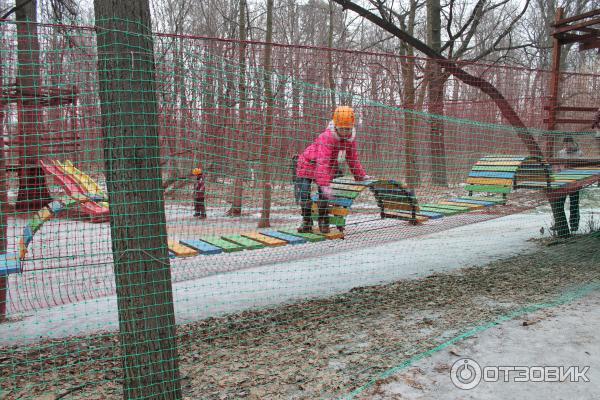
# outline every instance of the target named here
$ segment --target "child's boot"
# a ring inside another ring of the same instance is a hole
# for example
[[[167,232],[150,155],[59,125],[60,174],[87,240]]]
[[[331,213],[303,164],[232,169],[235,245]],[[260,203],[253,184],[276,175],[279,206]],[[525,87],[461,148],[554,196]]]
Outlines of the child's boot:
[[[296,230],[300,233],[312,233],[313,224],[312,220],[311,211],[311,207],[310,203],[308,204],[303,204],[302,209],[301,207],[302,219],[302,225]]]
[[[319,201],[319,216],[318,220],[319,230],[321,233],[326,234],[330,233],[329,219],[328,210],[328,202],[326,201]]]

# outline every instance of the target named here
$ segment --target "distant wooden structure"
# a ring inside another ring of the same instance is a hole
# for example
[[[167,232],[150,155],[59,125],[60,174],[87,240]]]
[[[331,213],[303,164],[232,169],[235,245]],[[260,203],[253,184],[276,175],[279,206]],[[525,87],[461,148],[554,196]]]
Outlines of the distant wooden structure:
[[[549,103],[545,108],[548,112],[548,116],[544,121],[549,131],[555,130],[558,124],[578,124],[591,127],[593,120],[593,114],[597,111],[599,106],[588,107],[559,105],[558,101],[560,90],[560,60],[563,45],[574,43],[579,44],[579,51],[597,49],[600,54],[600,9],[595,10],[575,16],[564,18],[564,8],[558,8],[556,12],[552,35],[553,43],[552,76],[550,80],[549,97]],[[554,155],[556,139],[554,135],[550,135],[546,143],[545,153],[548,159],[552,159]],[[563,111],[589,113],[589,118],[557,118],[557,113]]]

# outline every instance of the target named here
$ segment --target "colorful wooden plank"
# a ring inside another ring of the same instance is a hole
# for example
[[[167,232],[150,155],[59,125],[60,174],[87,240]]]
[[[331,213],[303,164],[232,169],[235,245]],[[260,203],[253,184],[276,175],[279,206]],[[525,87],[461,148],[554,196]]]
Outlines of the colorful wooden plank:
[[[47,206],[53,214],[56,214],[63,210],[64,204],[59,201],[55,201],[57,200],[53,201]]]
[[[310,242],[317,242],[325,240],[324,236],[314,234],[312,233],[300,233],[295,230],[296,229],[289,228],[291,229],[287,229],[283,228],[285,229],[278,229],[279,232],[290,235],[300,237]]]
[[[430,219],[436,219],[443,218],[444,216],[444,214],[436,212],[426,211],[421,211],[417,213],[417,215],[422,216],[428,217]]]
[[[263,231],[260,231],[261,234],[285,241],[292,245],[302,244],[307,242],[307,240],[301,237],[291,235],[280,232],[273,230],[267,230]]]
[[[466,206],[462,206],[458,205],[457,206],[451,205],[446,205],[439,203],[430,203],[426,204],[423,204],[422,207],[433,207],[437,208],[454,210],[463,211],[468,211],[470,207]]]
[[[433,212],[442,214],[446,216],[449,216],[462,213],[463,211],[456,210],[444,209],[432,207],[422,207],[421,212],[417,214],[422,215],[424,215],[423,212]]]
[[[581,180],[592,176],[594,176],[589,174],[585,175],[568,174],[558,173],[551,176],[555,179],[562,179]]]
[[[517,184],[518,189],[519,188],[528,188],[532,189],[547,188],[548,186],[547,182],[524,181],[523,181]],[[563,186],[566,183],[562,182],[554,182],[554,181],[550,183],[550,188]]]
[[[4,253],[0,255],[0,277],[6,276],[15,273],[21,273],[21,265],[20,260],[16,253]]]
[[[456,206],[464,206],[469,208],[473,210],[485,208],[485,206],[480,204],[476,204],[460,202],[442,201],[437,204],[445,205]]]
[[[521,165],[521,161],[479,161],[474,165],[483,166],[519,166]]]
[[[589,175],[600,174],[600,169],[596,170],[590,169],[569,169],[567,170],[563,170],[558,173],[562,173],[571,174],[582,175]]]
[[[511,187],[501,186],[479,185],[468,185],[463,188],[468,191],[478,192],[501,193],[510,193],[511,191]]]
[[[460,199],[472,201],[484,201],[489,203],[502,204],[506,203],[506,199],[499,197],[493,196],[495,197],[490,197],[468,196],[464,196],[466,197],[462,197],[456,198]],[[456,201],[456,199],[453,199],[453,201]]]
[[[352,199],[344,198],[335,198],[331,200],[327,200],[330,205],[335,205],[348,208],[352,205],[353,201]],[[319,201],[319,199],[318,194],[314,194],[311,198],[313,202],[315,202]]]
[[[411,204],[396,202],[384,200],[382,202],[384,209],[395,210],[396,210],[412,211],[414,206],[415,212],[419,210],[419,207]]]
[[[468,178],[467,181],[468,184],[479,185],[491,185],[508,186],[512,186],[514,180],[510,179],[506,179],[484,178]]]
[[[514,173],[510,172],[487,171],[486,171],[473,171],[469,173],[469,177],[484,178],[497,178],[512,179],[515,175]]]
[[[347,184],[341,183],[335,183],[335,180],[331,187],[335,190],[336,189],[351,191],[361,192],[367,187],[364,185]]]
[[[329,213],[332,215],[341,216],[345,216],[349,215],[350,211],[348,208],[338,207],[332,207],[329,209]]]
[[[263,248],[266,246],[259,242],[250,239],[241,235],[226,235],[221,237],[223,239],[239,245],[243,247],[247,250],[251,250]]]
[[[184,245],[190,247],[205,255],[218,254],[223,252],[223,249],[205,242],[199,240],[187,239],[179,241]]]
[[[267,246],[273,247],[280,246],[284,246],[288,243],[286,241],[272,237],[264,235],[258,232],[248,232],[241,235],[253,240],[257,241]]]
[[[169,251],[170,251],[174,254],[179,257],[189,257],[198,255],[198,251],[194,249],[184,245],[174,240],[168,239],[168,245]]]
[[[474,171],[489,171],[508,172],[516,172],[519,168],[519,166],[486,166],[474,165],[472,169]]]
[[[34,233],[38,230],[40,226],[42,226],[45,221],[40,218],[39,214],[35,213],[31,217],[27,223],[33,233]]]
[[[525,161],[528,157],[529,156],[524,156],[504,155],[489,155],[481,158],[481,160],[491,161],[502,160],[521,161]]]
[[[221,248],[224,252],[228,253],[232,252],[241,251],[245,248],[244,247],[215,236],[204,236],[199,239],[210,244],[217,247]]]
[[[361,192],[355,191],[350,191],[337,189],[333,189],[333,193],[335,197],[340,197],[345,198],[354,199],[359,196]]]
[[[426,222],[429,218],[426,216],[421,215],[417,214],[414,219],[411,213],[389,212],[384,212],[383,215],[384,218],[390,218],[413,221],[414,220],[421,223]]]
[[[342,232],[336,231],[332,231],[329,233],[321,233],[318,228],[315,227],[313,230],[313,234],[322,235],[325,239],[329,240],[342,239],[344,238],[344,234]]]
[[[500,202],[505,202],[503,201],[493,201],[495,202],[490,201],[471,199],[457,198],[453,198],[448,201],[450,201],[456,203],[475,204],[482,205],[487,207],[496,205]]]

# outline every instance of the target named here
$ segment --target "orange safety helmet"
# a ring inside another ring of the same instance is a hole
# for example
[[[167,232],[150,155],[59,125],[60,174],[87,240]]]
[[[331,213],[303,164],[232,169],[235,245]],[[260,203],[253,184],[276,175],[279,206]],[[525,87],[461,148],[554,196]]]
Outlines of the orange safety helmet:
[[[333,116],[333,120],[335,127],[340,128],[353,128],[355,124],[355,115],[354,111],[351,107],[345,106],[340,106],[335,109]]]
[[[202,169],[200,168],[194,168],[192,171],[193,175],[198,176],[202,174]]]

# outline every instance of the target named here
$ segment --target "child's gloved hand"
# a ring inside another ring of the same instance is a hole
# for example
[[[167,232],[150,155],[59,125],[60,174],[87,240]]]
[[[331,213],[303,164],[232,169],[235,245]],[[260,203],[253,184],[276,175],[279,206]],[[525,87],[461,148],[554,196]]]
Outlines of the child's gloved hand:
[[[334,197],[333,192],[333,188],[330,186],[321,186],[321,194],[322,198],[328,200],[332,200]]]

